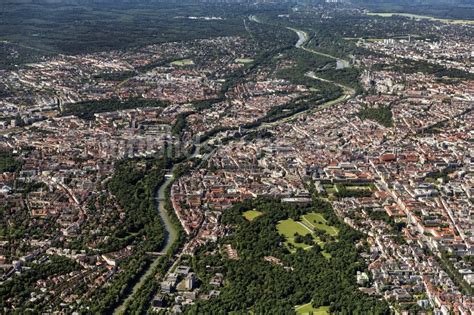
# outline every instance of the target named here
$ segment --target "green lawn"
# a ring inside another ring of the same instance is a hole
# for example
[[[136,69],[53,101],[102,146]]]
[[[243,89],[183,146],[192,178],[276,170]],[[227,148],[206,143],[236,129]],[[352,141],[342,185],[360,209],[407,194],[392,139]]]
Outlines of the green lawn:
[[[246,220],[251,221],[252,221],[256,218],[262,215],[263,213],[259,211],[255,210],[250,210],[248,211],[247,211],[242,214]]]
[[[292,219],[288,219],[286,220],[280,221],[277,227],[278,231],[282,234],[288,238],[293,238],[294,234],[297,233],[303,236],[312,232],[311,230],[297,222]]]
[[[185,66],[194,65],[194,64],[193,60],[189,59],[181,59],[183,60],[178,60],[171,62],[171,65],[178,66]]]
[[[14,172],[21,166],[20,162],[15,159],[14,155],[10,152],[6,152],[0,151],[0,173],[7,172]]]
[[[248,58],[238,58],[234,61],[237,63],[241,63],[246,64],[251,63],[255,60],[254,59]]]
[[[333,226],[331,226],[327,224],[327,220],[324,218],[322,214],[313,212],[305,215],[302,218],[303,223],[315,229],[318,229],[323,231],[332,236],[337,236],[338,232],[339,232],[337,228]]]
[[[327,194],[333,194],[335,193],[335,189],[333,184],[324,184],[322,185]]]
[[[367,38],[369,39],[365,39],[369,42],[381,42],[385,40],[381,38]]]
[[[308,249],[313,246],[302,243],[296,243],[294,239],[294,234],[297,233],[303,236],[311,233],[315,241],[321,246],[325,245],[320,239],[316,237],[310,229],[300,222],[295,221],[292,219],[288,219],[286,220],[280,221],[278,225],[277,224],[277,229],[279,233],[286,237],[288,244],[292,244],[295,247],[303,248],[304,249]]]
[[[286,237],[287,242],[290,252],[295,252],[297,247],[306,250],[311,248],[314,246],[301,243],[296,243],[294,235],[297,233],[303,236],[311,234],[314,240],[320,247],[324,249],[325,242],[322,241],[314,232],[315,229],[321,230],[334,237],[338,235],[339,231],[336,227],[328,225],[324,217],[319,213],[312,212],[302,216],[302,221],[295,221],[291,219],[280,221],[277,227],[278,232],[282,235]],[[330,259],[331,255],[324,251],[322,253],[325,258]],[[290,244],[295,247],[291,249]]]
[[[323,306],[318,308],[314,308],[311,303],[309,303],[302,305],[294,307],[297,314],[324,315],[328,315],[329,313],[329,307],[327,306]]]
[[[356,190],[363,191],[371,191],[371,187],[367,185],[365,186],[346,186],[346,189],[352,191],[350,190],[354,191],[358,191]]]

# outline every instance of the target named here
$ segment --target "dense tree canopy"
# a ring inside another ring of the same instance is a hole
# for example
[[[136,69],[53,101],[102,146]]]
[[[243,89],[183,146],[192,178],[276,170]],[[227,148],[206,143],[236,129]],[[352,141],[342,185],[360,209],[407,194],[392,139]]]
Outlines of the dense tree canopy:
[[[316,198],[314,206],[305,207],[283,204],[278,201],[269,199],[257,199],[237,205],[223,214],[222,222],[230,227],[233,233],[216,244],[207,245],[196,256],[194,266],[203,280],[203,290],[215,289],[208,285],[209,277],[213,275],[209,270],[217,270],[224,274],[225,284],[219,297],[203,302],[199,302],[191,308],[193,312],[205,313],[234,311],[243,312],[251,310],[256,313],[292,313],[296,305],[312,302],[315,307],[329,306],[332,313],[349,314],[390,314],[389,308],[385,302],[369,297],[358,290],[355,284],[356,272],[365,268],[363,261],[359,258],[358,251],[354,244],[363,236],[342,223],[333,213],[330,205]],[[306,250],[299,249],[292,253],[282,244],[286,239],[278,233],[276,226],[279,221],[289,218],[298,219],[302,214],[317,211],[324,214],[325,218],[339,229],[338,239],[325,244],[324,250],[332,256],[328,259],[323,255],[318,245]],[[238,252],[239,260],[230,260],[218,247],[223,244],[231,244]],[[250,222],[244,219],[242,213],[253,208],[264,213]],[[283,265],[273,264],[262,259],[266,256],[273,256],[281,260]]]

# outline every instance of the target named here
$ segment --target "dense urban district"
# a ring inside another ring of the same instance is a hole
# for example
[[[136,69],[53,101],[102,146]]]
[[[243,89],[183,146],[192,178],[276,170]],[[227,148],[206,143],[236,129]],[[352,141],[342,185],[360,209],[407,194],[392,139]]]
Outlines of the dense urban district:
[[[448,20],[393,14],[377,14],[341,1],[308,1],[304,3],[241,3],[202,4],[200,11],[190,4],[163,5],[160,18],[170,20],[162,41],[146,33],[153,29],[124,26],[132,44],[121,44],[120,36],[87,41],[65,46],[61,29],[42,47],[8,38],[1,42],[0,105],[0,313],[95,314],[241,313],[262,314],[474,314],[474,24],[469,20]],[[145,9],[129,10],[122,23],[135,19]],[[63,51],[45,53],[53,47],[63,47]]]

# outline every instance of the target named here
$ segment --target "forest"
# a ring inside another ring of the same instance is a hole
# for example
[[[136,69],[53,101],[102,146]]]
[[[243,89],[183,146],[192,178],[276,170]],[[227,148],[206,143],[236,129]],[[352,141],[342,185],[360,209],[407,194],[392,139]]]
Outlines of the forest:
[[[0,69],[13,68],[17,65],[38,60],[42,56],[53,56],[59,54],[77,54],[124,49],[131,49],[152,44],[176,41],[184,41],[222,36],[248,36],[241,18],[249,13],[249,6],[229,3],[198,3],[194,1],[176,1],[172,4],[168,1],[86,1],[79,1],[18,1],[8,1],[2,4],[0,23],[0,38],[8,43],[0,43]],[[221,20],[189,19],[190,16],[214,16]],[[268,10],[276,10],[287,7],[283,4],[271,6]],[[266,8],[254,7],[253,10],[267,10]],[[12,49],[19,53],[12,55]]]
[[[206,301],[200,301],[189,309],[191,313],[233,312],[276,313],[294,313],[295,306],[312,302],[314,307],[329,306],[330,313],[343,314],[389,314],[390,310],[385,302],[364,294],[357,289],[355,282],[356,272],[365,270],[366,266],[358,254],[362,247],[356,247],[355,243],[362,242],[362,235],[348,227],[335,216],[329,203],[315,197],[313,204],[307,207],[282,204],[279,200],[263,198],[249,200],[235,206],[223,214],[222,223],[228,226],[232,231],[231,235],[201,249],[193,260],[193,266],[202,280],[204,290],[209,290],[208,279],[214,275],[210,270],[217,270],[224,274],[225,282],[219,297]],[[320,246],[315,246],[307,250],[298,249],[293,254],[283,245],[284,239],[277,231],[276,226],[279,221],[290,218],[297,220],[307,212],[317,212],[322,214],[329,223],[339,229],[337,240],[324,244],[324,251],[331,255],[329,259],[323,255]],[[239,260],[231,260],[218,248],[224,244],[231,244],[238,252]],[[251,221],[247,221],[242,214],[254,208],[263,213]],[[264,256],[273,256],[281,261],[283,265],[273,264],[264,260]]]
[[[359,77],[359,71],[354,68],[336,69],[336,61],[332,59],[323,56],[317,55],[305,50],[296,48],[286,52],[285,56],[287,60],[291,60],[293,64],[291,68],[282,69],[278,73],[279,77],[290,80],[293,84],[302,84],[323,91],[329,89],[333,89],[338,87],[330,88],[331,84],[316,80],[305,75],[309,72],[313,72],[318,77],[341,84],[349,86],[355,89],[360,89],[358,77]]]
[[[361,108],[358,114],[359,118],[363,120],[367,119],[375,121],[386,127],[392,127],[393,125],[393,115],[390,107],[388,106],[370,107],[364,106],[366,107]]]
[[[474,4],[469,0],[388,0],[375,0],[370,1],[362,0],[356,0],[353,2],[373,11],[380,12],[399,12],[423,15],[431,16],[441,18],[464,19],[472,19],[474,15]]]
[[[373,194],[372,193],[371,191],[367,189],[347,189],[346,185],[340,184],[336,184],[335,187],[336,187],[336,191],[334,194],[335,197],[340,198],[348,198],[355,197],[353,198],[369,197]]]
[[[111,1],[106,3],[49,4],[22,3],[7,3],[2,6],[3,15],[0,27],[0,32],[5,39],[29,45],[37,49],[47,52],[74,54],[86,52],[128,48],[146,44],[179,40],[186,40],[226,35],[236,35],[243,31],[241,20],[230,16],[225,6],[208,5],[188,3],[182,4],[172,4],[164,2],[138,2],[120,3]],[[196,16],[211,14],[218,16],[230,17],[225,24],[220,21],[190,20],[185,17],[192,15]]]
[[[118,225],[116,231],[102,248],[104,252],[114,251],[131,244],[135,247],[133,255],[122,262],[120,266],[122,270],[111,283],[109,287],[100,288],[88,303],[94,313],[107,313],[117,306],[122,297],[127,295],[135,282],[150,263],[149,256],[144,253],[151,251],[158,251],[163,245],[165,238],[165,230],[157,211],[154,198],[157,189],[164,180],[165,170],[170,167],[170,161],[164,157],[155,157],[146,159],[135,160],[124,160],[117,163],[115,173],[108,185],[109,189],[117,199],[117,203],[125,210],[125,221]]]
[[[9,172],[14,172],[18,170],[21,166],[21,163],[18,158],[12,152],[8,151],[0,151],[0,173]]]
[[[131,302],[125,309],[124,314],[144,314],[150,307],[153,296],[158,292],[159,288],[158,282],[156,281],[161,275],[165,274],[168,269],[174,260],[173,257],[175,255],[185,242],[186,236],[176,215],[170,201],[171,199],[170,192],[171,184],[166,191],[165,207],[174,225],[178,232],[178,236],[176,240],[167,252],[166,256],[160,257],[156,266],[149,277],[145,281],[144,285],[137,292],[133,297]],[[178,166],[174,173],[175,178],[179,178],[185,170],[189,171],[187,163],[183,163],[178,165]]]
[[[37,314],[44,310],[45,304],[47,302],[39,303],[31,303],[27,301],[31,298],[30,293],[36,285],[36,281],[43,279],[47,279],[76,270],[81,267],[76,262],[66,257],[54,256],[49,256],[44,263],[28,266],[24,270],[20,275],[2,283],[0,287],[0,309],[4,312],[4,308],[11,309],[12,301],[16,305],[24,303],[24,308],[29,307],[32,312]]]
[[[445,77],[452,78],[474,80],[474,74],[469,72],[458,69],[453,68],[449,69],[443,66],[423,61],[418,60],[416,61],[408,59],[398,59],[396,65],[378,64],[374,64],[373,70],[387,70],[400,72],[410,74],[419,72],[436,75],[439,79]]]

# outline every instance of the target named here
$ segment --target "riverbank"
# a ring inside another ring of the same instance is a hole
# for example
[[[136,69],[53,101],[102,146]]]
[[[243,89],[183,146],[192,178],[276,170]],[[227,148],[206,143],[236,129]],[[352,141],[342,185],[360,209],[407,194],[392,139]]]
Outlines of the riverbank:
[[[126,308],[136,294],[143,286],[148,278],[151,277],[158,266],[160,262],[160,258],[166,255],[178,237],[178,231],[171,219],[170,215],[169,215],[165,206],[166,191],[169,185],[171,185],[174,180],[174,176],[168,176],[161,186],[158,188],[155,199],[155,203],[162,222],[165,228],[165,242],[163,247],[160,252],[157,253],[157,256],[149,266],[146,272],[144,273],[133,287],[130,293],[118,308],[116,308],[113,314],[123,314]],[[172,170],[176,168],[175,164]]]

